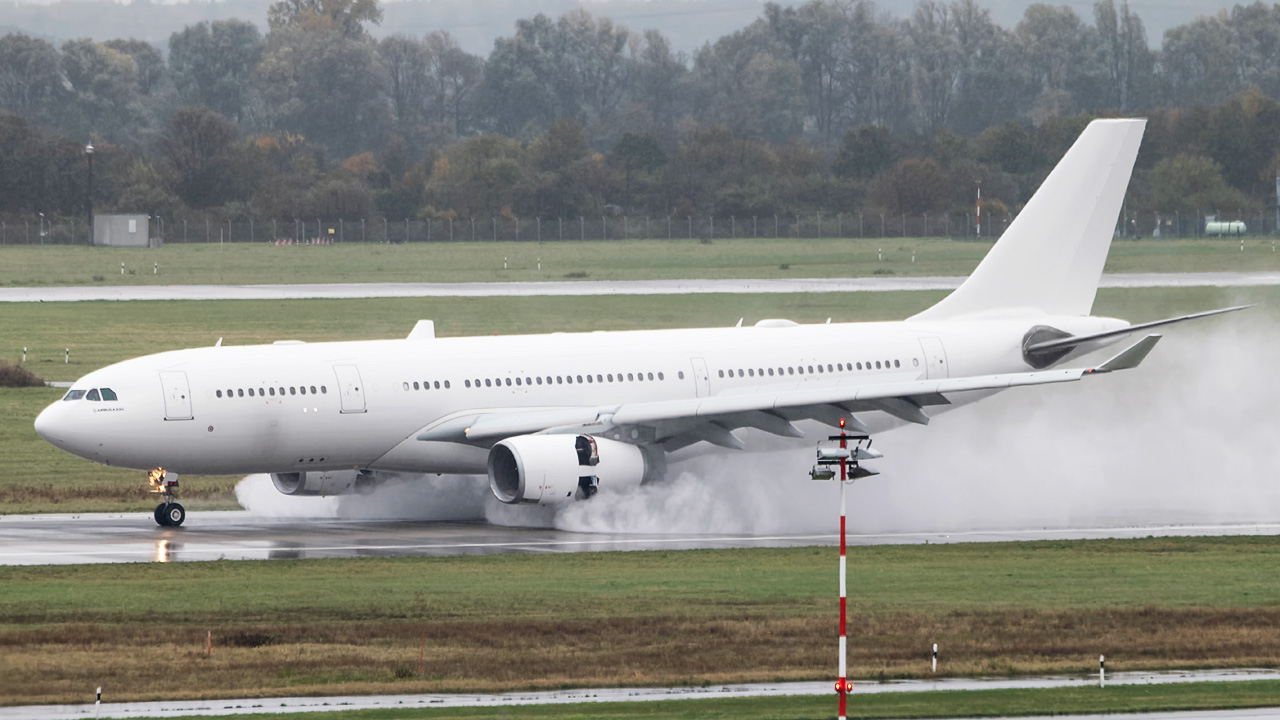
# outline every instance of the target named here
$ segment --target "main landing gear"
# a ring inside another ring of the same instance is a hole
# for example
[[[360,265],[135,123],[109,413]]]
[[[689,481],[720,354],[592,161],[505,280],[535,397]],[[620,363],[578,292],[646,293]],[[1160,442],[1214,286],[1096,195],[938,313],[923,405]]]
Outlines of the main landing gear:
[[[170,478],[163,468],[157,468],[148,472],[148,482],[152,493],[163,493],[165,500],[154,509],[154,518],[158,525],[165,527],[176,527],[182,525],[185,520],[185,509],[176,500],[178,484],[176,477]]]

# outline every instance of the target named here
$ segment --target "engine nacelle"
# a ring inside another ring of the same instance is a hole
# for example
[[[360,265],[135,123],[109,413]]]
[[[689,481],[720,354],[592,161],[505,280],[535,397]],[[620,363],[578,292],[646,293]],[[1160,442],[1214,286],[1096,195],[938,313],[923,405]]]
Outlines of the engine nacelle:
[[[599,491],[616,492],[639,486],[642,482],[660,476],[659,463],[643,449],[637,446],[587,435],[552,434],[519,436],[506,439],[493,446],[488,456],[488,474],[492,493],[502,502],[512,504],[558,505],[592,497]]]
[[[372,474],[365,471],[348,470],[324,471],[273,473],[271,477],[273,484],[280,493],[293,496],[329,496],[359,494],[367,494],[373,491],[377,481]]]

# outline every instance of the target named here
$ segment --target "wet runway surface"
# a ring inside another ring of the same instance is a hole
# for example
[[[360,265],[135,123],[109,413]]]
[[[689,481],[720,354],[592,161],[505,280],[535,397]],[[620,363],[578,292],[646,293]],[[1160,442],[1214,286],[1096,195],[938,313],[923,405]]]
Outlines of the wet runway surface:
[[[830,682],[796,682],[671,688],[606,688],[495,694],[429,694],[381,696],[346,696],[110,703],[95,705],[32,706],[0,709],[0,720],[74,720],[87,717],[115,718],[205,716],[228,716],[250,714],[288,714],[347,710],[478,707],[567,704],[759,697],[831,695],[834,706],[835,700]],[[854,681],[852,695],[910,692],[1056,688],[1097,685],[1097,676],[1078,675],[1013,678],[941,678],[936,680]],[[1107,685],[1150,685],[1198,682],[1231,682],[1280,679],[1279,671],[1264,669],[1241,669],[1175,672],[1108,673]],[[1181,718],[1185,720],[1280,717],[1280,711],[1263,709],[1239,711],[1201,711],[1182,713],[1125,714],[1126,718]],[[1094,718],[1115,716],[1056,716],[1060,718]]]
[[[0,516],[0,565],[200,561],[223,559],[271,559],[436,556],[767,547],[791,547],[838,544],[837,534],[724,535],[657,535],[584,533],[542,528],[505,527],[478,522],[367,521],[312,518],[264,518],[242,511],[192,512],[182,528],[158,528],[149,513],[62,515]],[[1240,524],[1234,525],[1160,526],[1117,528],[994,530],[948,533],[850,534],[849,542],[854,545],[907,544],[1144,537],[1153,536],[1280,535],[1280,524]]]
[[[95,287],[0,288],[0,302],[50,302],[112,300],[259,300],[319,298],[335,299],[415,297],[547,296],[711,294],[753,294],[905,291],[910,290],[950,290],[959,286],[964,277],[765,279],[535,282],[291,284],[265,285],[178,285]],[[1216,273],[1124,274],[1104,274],[1100,288],[1190,287],[1235,287],[1280,285],[1280,273],[1272,272]]]

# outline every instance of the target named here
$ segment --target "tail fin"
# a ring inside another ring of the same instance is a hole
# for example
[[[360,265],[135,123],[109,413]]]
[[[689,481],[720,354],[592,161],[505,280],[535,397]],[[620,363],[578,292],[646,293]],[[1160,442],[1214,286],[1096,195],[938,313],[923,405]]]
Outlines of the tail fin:
[[[1056,315],[1089,315],[1146,123],[1145,119],[1092,120],[970,277],[957,290],[934,306],[910,318],[914,320],[938,320],[1002,310],[1039,312]]]

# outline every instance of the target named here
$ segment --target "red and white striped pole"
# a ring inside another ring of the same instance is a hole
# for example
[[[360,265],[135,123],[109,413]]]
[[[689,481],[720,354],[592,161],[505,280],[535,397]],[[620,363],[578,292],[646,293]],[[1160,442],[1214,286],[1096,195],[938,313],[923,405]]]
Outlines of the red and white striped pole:
[[[840,547],[839,570],[839,599],[840,611],[839,634],[839,651],[837,692],[839,697],[839,720],[846,720],[847,694],[851,689],[851,684],[847,680],[847,666],[846,613],[847,595],[846,574],[847,570],[846,551],[846,497],[847,459],[842,455],[840,459]],[[839,422],[840,430],[840,449],[847,449],[845,421],[842,417]]]

